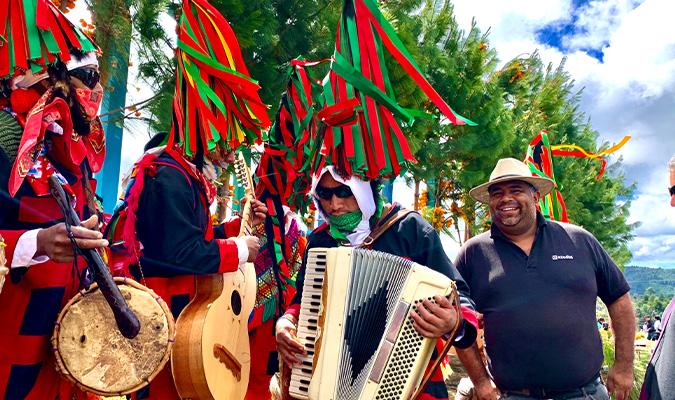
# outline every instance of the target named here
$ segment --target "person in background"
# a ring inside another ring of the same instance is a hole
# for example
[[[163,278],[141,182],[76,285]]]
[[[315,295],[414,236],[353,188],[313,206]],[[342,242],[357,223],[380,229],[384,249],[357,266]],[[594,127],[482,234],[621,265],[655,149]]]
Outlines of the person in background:
[[[657,340],[660,336],[662,329],[662,324],[661,317],[657,315],[658,316],[654,316],[655,322],[654,320],[655,338],[654,340]]]
[[[257,291],[255,307],[249,320],[249,336],[252,360],[257,360],[251,366],[250,378],[245,400],[255,400],[266,399],[270,397],[270,381],[278,369],[279,363],[275,335],[275,322],[288,307],[295,294],[296,280],[306,245],[307,239],[305,235],[306,228],[302,223],[300,217],[287,206],[283,206],[284,216],[284,246],[283,251],[284,266],[275,261],[273,238],[267,237],[264,224],[257,225],[256,236],[260,238],[260,250],[254,262],[257,280]]]
[[[665,310],[661,319],[661,333],[647,366],[645,375],[640,395],[640,400],[669,400],[675,398],[675,328],[672,316],[675,305],[675,295]],[[668,163],[670,182],[669,190],[671,207],[675,207],[675,154]]]

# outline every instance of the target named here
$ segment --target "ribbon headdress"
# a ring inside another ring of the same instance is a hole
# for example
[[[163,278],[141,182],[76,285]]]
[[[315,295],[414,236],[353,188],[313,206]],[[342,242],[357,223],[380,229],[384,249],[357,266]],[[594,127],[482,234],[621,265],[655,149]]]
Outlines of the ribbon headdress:
[[[47,0],[6,0],[0,4],[0,79],[11,79],[11,89],[25,89],[45,78],[47,67],[59,61],[67,63],[73,59],[72,53],[77,52],[83,54],[100,51],[93,40],[70,22],[53,3]],[[20,143],[8,185],[10,195],[15,195],[25,178],[33,167],[44,146],[45,131],[52,122],[57,122],[62,130],[61,134],[68,144],[69,154],[74,165],[79,165],[87,156],[92,171],[97,172],[101,168],[105,152],[104,147],[104,137],[99,122],[96,126],[96,132],[83,140],[73,132],[69,106],[63,99],[53,96],[50,88],[21,119],[23,130]],[[37,194],[43,194],[39,187],[34,185]]]
[[[455,113],[439,95],[425,78],[413,58],[384,17],[373,0],[344,0],[330,72],[323,82],[325,107],[319,116],[324,123],[333,126],[326,130],[322,141],[321,154],[315,154],[312,170],[315,174],[326,165],[335,164],[338,169],[349,175],[355,175],[367,181],[399,175],[406,162],[415,161],[400,126],[401,121],[409,125],[415,118],[427,114],[421,111],[403,108],[397,103],[385,64],[384,49],[388,51],[450,122],[457,125],[476,125]]]
[[[527,150],[527,154],[524,162],[528,165],[533,176],[539,176],[551,179],[556,184],[550,193],[542,197],[539,203],[542,214],[548,219],[564,222],[569,222],[566,206],[558,183],[555,177],[553,163],[553,156],[569,156],[596,159],[600,160],[601,166],[598,174],[595,180],[599,180],[603,175],[607,162],[605,158],[608,155],[618,150],[630,140],[631,136],[625,136],[620,142],[605,150],[595,153],[587,151],[576,144],[550,145],[548,134],[546,130],[542,130],[530,143]]]
[[[206,156],[216,156],[220,152],[232,150],[243,144],[259,143],[262,138],[262,131],[269,127],[270,121],[267,115],[267,108],[258,95],[260,85],[250,77],[235,35],[228,22],[216,9],[205,0],[184,0],[183,12],[179,20],[176,83],[173,111],[172,133],[169,139],[169,147],[178,148],[189,160],[195,157],[197,149],[197,136],[201,141]]]
[[[267,108],[262,102],[258,94],[260,86],[250,78],[235,35],[227,20],[206,0],[184,0],[182,7],[182,13],[178,25],[177,47],[176,85],[173,103],[173,118],[171,132],[168,136],[167,148],[179,151],[186,159],[193,160],[198,154],[198,140],[201,145],[204,156],[217,160],[222,154],[243,144],[248,145],[261,141],[263,130],[269,127],[270,122],[266,112]],[[136,263],[141,254],[141,247],[136,234],[137,211],[146,176],[155,172],[157,155],[149,152],[134,166],[124,199],[116,208],[108,234],[113,246],[124,246],[125,250],[119,260],[113,263],[115,269],[124,269],[126,265]]]
[[[71,49],[76,49],[83,53],[98,51],[97,47],[91,39],[69,21],[54,4],[47,0],[3,0],[0,5],[0,78],[7,78],[21,75],[30,70],[34,75],[44,71],[47,66],[59,60],[65,63],[71,60]]]

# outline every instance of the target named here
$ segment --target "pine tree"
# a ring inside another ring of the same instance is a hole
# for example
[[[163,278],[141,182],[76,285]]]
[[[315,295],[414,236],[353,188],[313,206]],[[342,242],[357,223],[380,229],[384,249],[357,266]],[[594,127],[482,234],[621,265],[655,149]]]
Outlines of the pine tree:
[[[453,126],[438,118],[420,121],[408,130],[418,163],[410,167],[416,189],[420,181],[433,182],[432,189],[428,195],[430,203],[447,211],[457,228],[461,219],[465,222],[465,233],[457,232],[456,239],[460,241],[483,229],[475,224],[477,210],[481,210],[468,195],[468,190],[486,179],[495,162],[505,151],[505,147],[513,135],[512,117],[503,100],[504,94],[496,75],[496,51],[490,47],[486,33],[482,33],[474,23],[468,32],[461,31],[454,17],[450,0],[426,0],[419,2],[404,2],[405,8],[399,2],[397,7],[388,7],[395,21],[399,32],[407,32],[409,41],[417,41],[409,47],[434,88],[455,110],[478,124],[477,126]],[[434,111],[424,96],[406,86],[402,75],[391,74],[398,79],[397,84],[403,95],[399,99],[403,105]],[[416,14],[409,14],[412,6]]]
[[[510,146],[511,156],[523,159],[529,141],[542,129],[546,129],[552,144],[576,144],[592,152],[609,147],[609,143],[598,143],[598,132],[593,130],[586,115],[579,110],[581,91],[575,91],[574,82],[564,68],[564,60],[556,69],[552,65],[544,66],[537,52],[528,57],[513,59],[501,70],[500,85],[508,92],[506,99],[513,114],[516,135]],[[597,160],[573,157],[553,157],[554,171],[567,206],[570,221],[587,229],[599,240],[618,265],[622,266],[630,260],[631,254],[627,245],[633,236],[632,232],[636,225],[627,223],[629,209],[634,187],[625,185],[620,160],[610,164],[601,179],[597,179],[601,163]]]

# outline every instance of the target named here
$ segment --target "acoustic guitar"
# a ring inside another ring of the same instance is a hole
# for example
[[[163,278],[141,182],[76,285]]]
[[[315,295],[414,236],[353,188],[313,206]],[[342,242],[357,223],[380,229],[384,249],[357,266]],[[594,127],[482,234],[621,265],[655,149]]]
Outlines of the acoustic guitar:
[[[251,357],[248,332],[248,318],[254,307],[256,296],[256,275],[253,263],[246,263],[235,272],[202,276],[196,277],[196,293],[193,299],[182,312],[176,322],[176,342],[172,351],[171,364],[174,380],[178,393],[182,399],[205,400],[231,400],[244,399],[249,381]],[[239,236],[251,235],[253,215],[250,202],[254,198],[253,185],[249,169],[241,154],[235,162],[235,172],[238,180],[243,183],[247,200],[241,213],[241,226]]]

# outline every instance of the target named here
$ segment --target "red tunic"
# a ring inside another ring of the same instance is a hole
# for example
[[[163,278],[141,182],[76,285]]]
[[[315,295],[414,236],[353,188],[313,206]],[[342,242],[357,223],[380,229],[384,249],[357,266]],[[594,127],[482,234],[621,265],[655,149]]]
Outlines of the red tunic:
[[[82,266],[76,268],[73,264],[49,261],[31,266],[18,283],[14,283],[8,278],[0,295],[2,310],[0,314],[0,389],[0,398],[36,400],[99,398],[92,395],[87,395],[78,390],[55,370],[50,340],[58,314],[67,301],[75,295],[79,288],[79,278]],[[38,197],[33,193],[29,184],[25,181],[14,199],[7,196],[5,174],[7,165],[0,165],[0,223],[0,232],[6,243],[7,267],[11,266],[17,241],[27,230],[54,225],[62,216],[54,199],[50,196]],[[76,208],[80,216],[84,217],[82,199],[85,199],[82,180],[69,182],[78,200]]]

